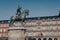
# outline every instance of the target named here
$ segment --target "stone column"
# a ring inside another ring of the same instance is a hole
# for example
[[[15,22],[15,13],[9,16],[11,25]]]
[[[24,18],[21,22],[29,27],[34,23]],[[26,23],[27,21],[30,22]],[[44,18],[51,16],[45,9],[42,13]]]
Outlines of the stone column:
[[[43,40],[43,37],[40,39]]]
[[[38,40],[38,38],[35,39]]]

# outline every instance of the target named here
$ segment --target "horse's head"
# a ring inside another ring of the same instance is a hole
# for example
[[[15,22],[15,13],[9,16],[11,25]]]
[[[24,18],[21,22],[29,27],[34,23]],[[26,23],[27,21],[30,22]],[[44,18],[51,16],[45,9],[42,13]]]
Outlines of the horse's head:
[[[23,13],[25,16],[29,15],[29,10],[27,9],[26,8],[23,12]]]

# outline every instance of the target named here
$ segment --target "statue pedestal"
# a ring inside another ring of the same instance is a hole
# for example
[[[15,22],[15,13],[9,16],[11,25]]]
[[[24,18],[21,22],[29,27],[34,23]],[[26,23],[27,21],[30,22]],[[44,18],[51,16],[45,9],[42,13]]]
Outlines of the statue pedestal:
[[[25,40],[25,34],[24,34],[26,29],[23,27],[9,27],[8,36],[8,40]]]

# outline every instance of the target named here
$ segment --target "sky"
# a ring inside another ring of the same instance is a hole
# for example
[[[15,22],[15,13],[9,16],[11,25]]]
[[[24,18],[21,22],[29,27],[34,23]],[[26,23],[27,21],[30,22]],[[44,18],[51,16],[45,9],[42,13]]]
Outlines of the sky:
[[[58,15],[60,10],[60,0],[0,0],[0,20],[9,20],[11,16],[16,14],[16,11],[18,7],[18,3],[22,8],[21,12],[22,11],[26,9],[29,9],[29,16],[26,17],[36,17],[41,16],[39,17],[44,16],[51,16]]]

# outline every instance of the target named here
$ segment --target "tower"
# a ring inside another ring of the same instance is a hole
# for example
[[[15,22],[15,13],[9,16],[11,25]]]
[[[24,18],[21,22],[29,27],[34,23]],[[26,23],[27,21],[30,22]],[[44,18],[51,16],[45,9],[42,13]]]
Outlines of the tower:
[[[25,10],[22,12],[21,13],[21,8],[20,6],[17,10],[16,16],[12,16],[10,19],[10,26],[8,32],[8,40],[25,40],[25,32],[26,28],[25,28],[23,23],[24,21],[24,20],[28,14],[29,12],[29,10]],[[21,24],[21,25],[20,26],[20,24]]]

